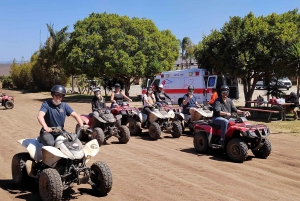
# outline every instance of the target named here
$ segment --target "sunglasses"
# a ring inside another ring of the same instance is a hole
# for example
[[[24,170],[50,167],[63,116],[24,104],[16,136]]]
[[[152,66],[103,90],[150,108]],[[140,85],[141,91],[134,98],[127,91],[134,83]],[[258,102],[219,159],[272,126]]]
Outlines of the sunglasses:
[[[61,94],[54,94],[55,97],[62,98],[64,96]]]

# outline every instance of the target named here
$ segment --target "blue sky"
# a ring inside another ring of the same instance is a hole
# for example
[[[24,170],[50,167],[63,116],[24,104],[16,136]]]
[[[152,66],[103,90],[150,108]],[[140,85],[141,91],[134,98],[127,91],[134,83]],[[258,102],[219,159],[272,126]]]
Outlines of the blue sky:
[[[228,21],[230,16],[239,16],[243,17],[251,11],[257,16],[265,16],[272,13],[280,14],[300,7],[300,0],[211,0],[207,1],[201,0],[100,0],[59,0],[46,1],[40,0],[0,0],[0,62],[10,61],[15,59],[19,61],[23,58],[24,61],[28,61],[33,53],[38,50],[40,42],[44,43],[48,35],[46,24],[54,24],[54,29],[59,30],[65,26],[69,26],[68,31],[72,31],[74,23],[87,17],[92,12],[103,13],[101,12],[113,13],[134,17],[151,19],[155,23],[159,30],[170,29],[175,36],[179,39],[185,37],[189,37],[195,45],[201,41],[203,35],[209,35],[212,29],[219,29]]]

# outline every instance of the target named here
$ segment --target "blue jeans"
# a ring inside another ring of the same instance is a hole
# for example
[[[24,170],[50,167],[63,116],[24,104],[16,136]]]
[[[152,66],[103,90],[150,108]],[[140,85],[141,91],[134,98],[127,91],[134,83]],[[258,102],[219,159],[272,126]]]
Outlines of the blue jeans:
[[[225,138],[226,133],[228,126],[228,120],[222,117],[214,117],[213,119],[213,123],[217,125],[221,126],[221,139],[224,140]]]

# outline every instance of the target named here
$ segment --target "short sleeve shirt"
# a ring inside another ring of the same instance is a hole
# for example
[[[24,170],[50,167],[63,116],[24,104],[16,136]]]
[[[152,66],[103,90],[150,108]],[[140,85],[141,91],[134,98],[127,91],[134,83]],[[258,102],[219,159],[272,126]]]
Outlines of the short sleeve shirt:
[[[196,98],[193,94],[193,96],[188,102],[186,105],[183,105],[184,110],[185,108],[196,107]],[[183,100],[186,100],[187,99],[189,95],[187,94],[186,93],[183,97]]]
[[[64,128],[64,125],[66,116],[70,116],[70,115],[73,111],[73,110],[68,104],[63,102],[59,105],[57,105],[57,106],[52,103],[52,101],[44,101],[41,106],[40,111],[41,111],[45,112],[45,116],[44,118],[46,123],[48,127],[59,127]]]
[[[234,105],[231,99],[229,98],[227,98],[226,103],[223,101],[222,97],[218,97],[215,101],[214,104],[213,109],[214,107],[213,112],[213,117],[217,117],[220,116],[220,111],[225,112],[231,113],[233,112],[237,112],[237,108]]]

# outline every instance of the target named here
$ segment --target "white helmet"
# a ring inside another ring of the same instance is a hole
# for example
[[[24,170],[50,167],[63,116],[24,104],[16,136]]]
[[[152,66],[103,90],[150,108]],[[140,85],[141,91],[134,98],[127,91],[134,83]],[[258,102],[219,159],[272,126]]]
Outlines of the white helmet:
[[[159,84],[158,88],[163,88],[163,84]]]

